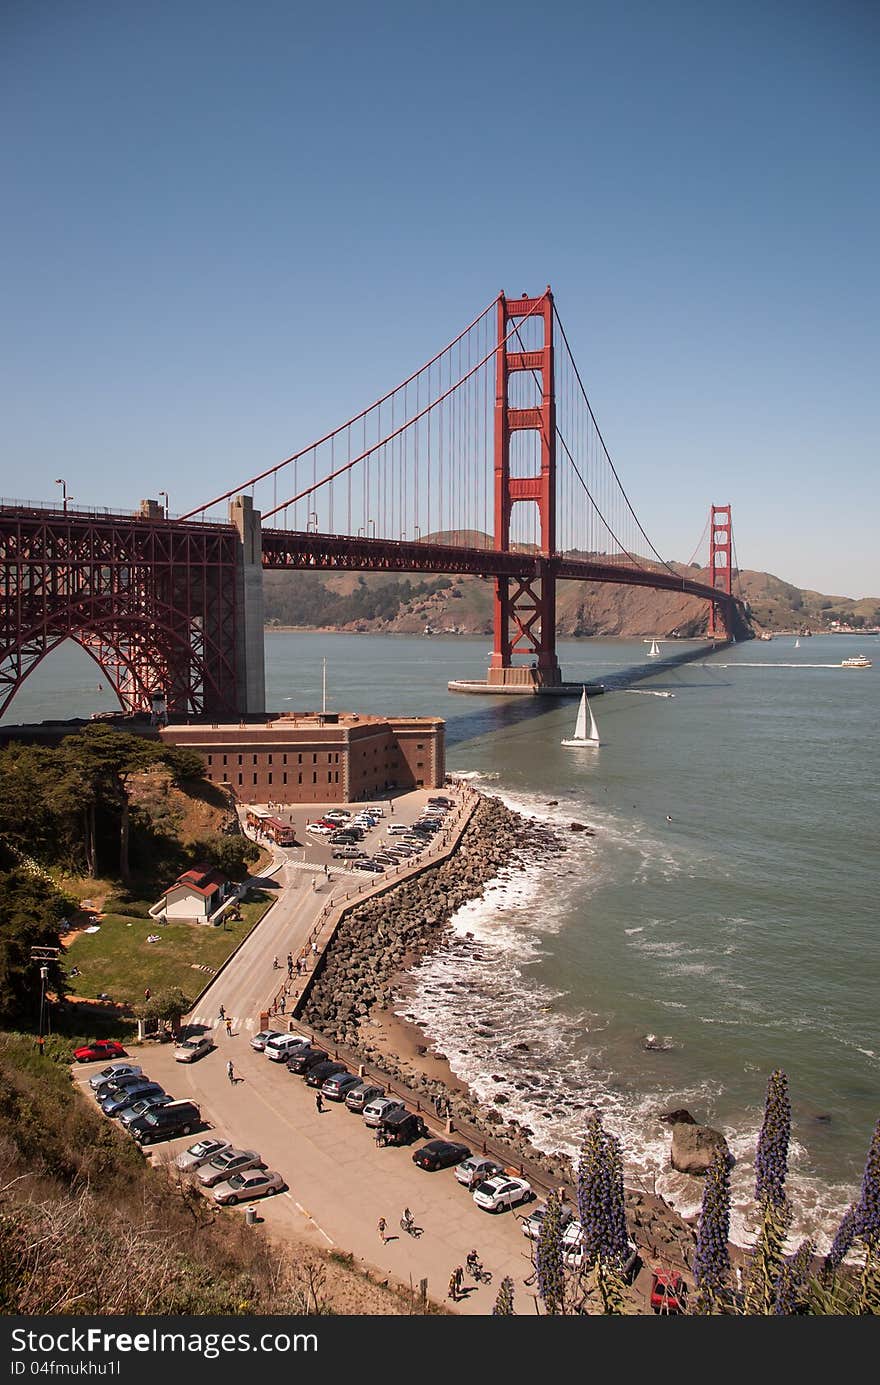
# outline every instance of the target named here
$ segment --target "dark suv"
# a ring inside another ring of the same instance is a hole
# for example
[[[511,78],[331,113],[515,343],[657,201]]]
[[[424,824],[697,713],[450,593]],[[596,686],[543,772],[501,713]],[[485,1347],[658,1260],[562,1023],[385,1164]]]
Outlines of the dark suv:
[[[306,1077],[307,1085],[320,1088],[328,1077],[347,1070],[346,1064],[340,1061],[329,1060],[317,1063],[310,1069]]]
[[[191,1101],[182,1100],[148,1110],[129,1125],[129,1129],[139,1143],[144,1144],[188,1134],[202,1125],[199,1107]]]
[[[316,1064],[327,1061],[329,1054],[325,1051],[317,1047],[307,1046],[299,1049],[290,1056],[287,1061],[287,1066],[290,1072],[297,1075],[306,1075]]]

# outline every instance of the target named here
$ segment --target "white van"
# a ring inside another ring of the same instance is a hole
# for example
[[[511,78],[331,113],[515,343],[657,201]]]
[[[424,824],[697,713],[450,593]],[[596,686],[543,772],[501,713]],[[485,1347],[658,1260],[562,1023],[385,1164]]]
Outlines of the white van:
[[[409,825],[399,821],[391,821],[385,824],[388,834],[401,834],[411,830]]]
[[[264,1048],[265,1055],[272,1061],[283,1062],[297,1049],[304,1046],[308,1046],[309,1040],[301,1035],[292,1034],[281,1034],[266,1041]]]

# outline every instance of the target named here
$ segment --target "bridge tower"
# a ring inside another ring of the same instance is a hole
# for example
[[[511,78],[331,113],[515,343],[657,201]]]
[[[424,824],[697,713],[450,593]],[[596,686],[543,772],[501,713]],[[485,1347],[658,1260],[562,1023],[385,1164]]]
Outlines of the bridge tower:
[[[728,626],[732,594],[732,542],[731,505],[712,505],[710,517],[710,545],[709,552],[710,582],[713,589],[722,591],[729,600],[725,602],[709,601],[708,635],[713,638],[728,638],[730,634]]]
[[[496,392],[494,434],[494,545],[497,551],[510,552],[511,513],[516,502],[536,502],[540,523],[540,553],[537,576],[532,571],[521,578],[496,577],[494,609],[494,645],[487,681],[490,686],[525,692],[561,684],[555,639],[556,610],[555,581],[550,562],[555,553],[556,463],[556,433],[553,337],[553,298],[549,287],[540,298],[509,299],[502,293],[497,302],[498,344],[496,354]],[[538,437],[539,470],[530,475],[511,475],[511,434],[527,430]],[[510,405],[510,377],[520,373],[530,373],[540,386],[540,403],[527,408]],[[541,347],[527,351],[512,324],[527,318],[543,323],[543,337]],[[526,655],[528,665],[514,665],[514,657]]]

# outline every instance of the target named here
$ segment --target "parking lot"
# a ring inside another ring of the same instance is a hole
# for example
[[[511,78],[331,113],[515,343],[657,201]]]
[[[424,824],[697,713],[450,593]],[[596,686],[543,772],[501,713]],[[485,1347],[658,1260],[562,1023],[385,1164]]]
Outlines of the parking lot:
[[[533,1309],[531,1290],[522,1282],[532,1273],[528,1243],[520,1228],[519,1217],[529,1212],[535,1203],[494,1215],[478,1209],[469,1192],[456,1181],[452,1168],[429,1173],[414,1166],[411,1156],[422,1140],[410,1146],[378,1148],[362,1117],[328,1100],[321,1115],[316,1109],[314,1089],[251,1047],[246,1031],[229,1038],[217,1031],[215,1049],[193,1063],[176,1063],[170,1047],[129,1050],[134,1060],[172,1096],[198,1102],[206,1128],[241,1148],[258,1150],[269,1168],[282,1174],[288,1190],[254,1204],[271,1235],[292,1243],[307,1241],[319,1247],[341,1249],[406,1285],[427,1278],[429,1296],[443,1302],[450,1274],[474,1248],[493,1277],[493,1285],[476,1285],[465,1276],[466,1295],[457,1305],[457,1311],[477,1314],[490,1313],[501,1277],[509,1274],[515,1281],[518,1311]],[[193,1134],[146,1148],[145,1152],[152,1163],[168,1162],[200,1137]],[[403,1232],[398,1223],[407,1205],[424,1233],[417,1239]],[[88,1090],[88,1080],[100,1064],[77,1067],[74,1078]],[[384,1247],[376,1227],[381,1216],[386,1220],[388,1240]],[[229,1082],[225,1065],[231,1059],[237,1081]],[[245,1217],[244,1206],[222,1214]]]

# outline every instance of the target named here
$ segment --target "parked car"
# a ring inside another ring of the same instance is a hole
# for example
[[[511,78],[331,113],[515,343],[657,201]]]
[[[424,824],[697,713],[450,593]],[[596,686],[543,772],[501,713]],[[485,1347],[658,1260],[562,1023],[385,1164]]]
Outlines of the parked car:
[[[455,1178],[467,1188],[471,1189],[491,1177],[504,1172],[503,1166],[489,1157],[477,1155],[472,1155],[458,1164],[455,1170]]]
[[[259,1032],[250,1039],[251,1047],[257,1051],[263,1051],[267,1042],[271,1039],[277,1038],[283,1036],[283,1031],[267,1030]]]
[[[334,823],[343,823],[347,822],[351,815],[347,810],[339,809],[333,809],[327,811],[324,816],[324,821]]]
[[[79,1062],[87,1062],[127,1057],[126,1051],[120,1043],[114,1040],[98,1039],[75,1049],[73,1055],[74,1059]]]
[[[245,1150],[233,1147],[222,1150],[201,1166],[197,1172],[197,1180],[203,1187],[211,1187],[229,1178],[232,1174],[243,1172],[250,1169],[265,1167],[260,1154],[253,1150]]]
[[[307,823],[306,831],[316,835],[329,835],[336,829],[330,824],[324,824],[320,822]]]
[[[284,1189],[286,1185],[282,1176],[273,1170],[254,1169],[243,1172],[234,1173],[226,1180],[214,1187],[213,1196],[218,1203],[225,1205],[248,1201],[261,1196],[270,1196]]]
[[[371,858],[358,860],[353,863],[353,869],[360,870],[370,873],[382,872],[382,866],[378,864]]]
[[[359,1081],[358,1086],[350,1088],[345,1097],[345,1104],[351,1110],[362,1114],[366,1105],[385,1095],[385,1088],[369,1080]]]
[[[287,1060],[297,1048],[308,1046],[309,1041],[306,1037],[290,1033],[283,1033],[274,1038],[266,1041],[263,1052],[270,1061],[282,1062]]]
[[[535,1241],[539,1239],[545,1216],[547,1212],[547,1203],[541,1203],[527,1216],[521,1220],[521,1229],[528,1238]],[[563,1202],[560,1206],[560,1221],[563,1229],[574,1219],[574,1211],[570,1204]]]
[[[179,1100],[147,1111],[130,1124],[129,1129],[139,1143],[146,1144],[159,1140],[188,1134],[202,1124],[200,1109],[196,1103],[186,1100]]]
[[[194,1171],[224,1150],[231,1148],[231,1143],[221,1138],[213,1137],[207,1137],[192,1145],[176,1157],[175,1163],[178,1168],[184,1171]]]
[[[418,1167],[430,1171],[435,1171],[457,1165],[470,1156],[471,1151],[467,1145],[435,1138],[413,1153],[413,1161]]]
[[[363,1116],[365,1124],[370,1127],[377,1127],[383,1119],[395,1110],[406,1110],[404,1103],[398,1099],[383,1096],[368,1103],[363,1109]]]
[[[447,797],[438,795],[436,796],[430,796],[427,800],[427,804],[430,806],[449,808],[453,807],[453,800]]]
[[[112,1116],[119,1116],[122,1112],[141,1098],[147,1096],[164,1094],[164,1089],[157,1083],[145,1080],[130,1088],[108,1093],[106,1097],[101,1101],[101,1108],[105,1115]]]
[[[139,1070],[137,1073],[125,1074],[117,1076],[102,1082],[95,1091],[96,1098],[100,1105],[110,1094],[114,1095],[121,1091],[126,1090],[138,1084],[151,1080]]]
[[[333,850],[332,857],[335,860],[345,859],[352,860],[363,858],[366,854],[363,850],[353,845],[342,845]]]
[[[191,1062],[212,1051],[215,1046],[210,1036],[206,1034],[181,1040],[175,1048],[174,1057],[176,1062]]]
[[[348,1091],[354,1087],[360,1085],[360,1080],[356,1075],[346,1071],[337,1073],[329,1077],[321,1086],[322,1095],[330,1100],[343,1101]]]
[[[412,1112],[402,1110],[389,1114],[381,1120],[379,1128],[389,1144],[398,1145],[409,1144],[418,1139],[422,1139],[428,1134],[428,1130],[421,1116]]]
[[[582,1226],[578,1220],[573,1220],[566,1226],[562,1239],[563,1262],[569,1269],[578,1270],[582,1264],[584,1254]],[[623,1277],[630,1283],[638,1268],[639,1256],[635,1242],[627,1236],[627,1252],[622,1269]]]
[[[120,1123],[123,1128],[128,1130],[132,1122],[148,1110],[161,1106],[167,1105],[173,1101],[173,1097],[161,1090],[152,1094],[143,1095],[132,1104],[121,1111],[119,1115]]]
[[[329,1056],[328,1052],[315,1046],[307,1045],[298,1047],[289,1056],[287,1060],[288,1071],[296,1075],[305,1075],[317,1064],[328,1060]]]
[[[311,1067],[304,1078],[308,1086],[321,1088],[327,1079],[335,1074],[347,1071],[345,1064],[340,1061],[327,1059],[323,1062],[318,1063]]]
[[[483,1210],[497,1212],[531,1200],[534,1196],[531,1186],[525,1179],[502,1174],[493,1177],[478,1185],[473,1194],[474,1203]]]
[[[411,830],[408,824],[398,821],[391,821],[386,825],[388,834],[396,835],[405,833]]]
[[[140,1066],[129,1062],[113,1062],[89,1078],[89,1085],[93,1091],[97,1091],[104,1084],[114,1079],[132,1075],[137,1076],[141,1075],[142,1070]]]
[[[687,1285],[680,1273],[664,1270],[652,1270],[650,1305],[656,1314],[680,1314],[685,1312],[687,1298]]]

